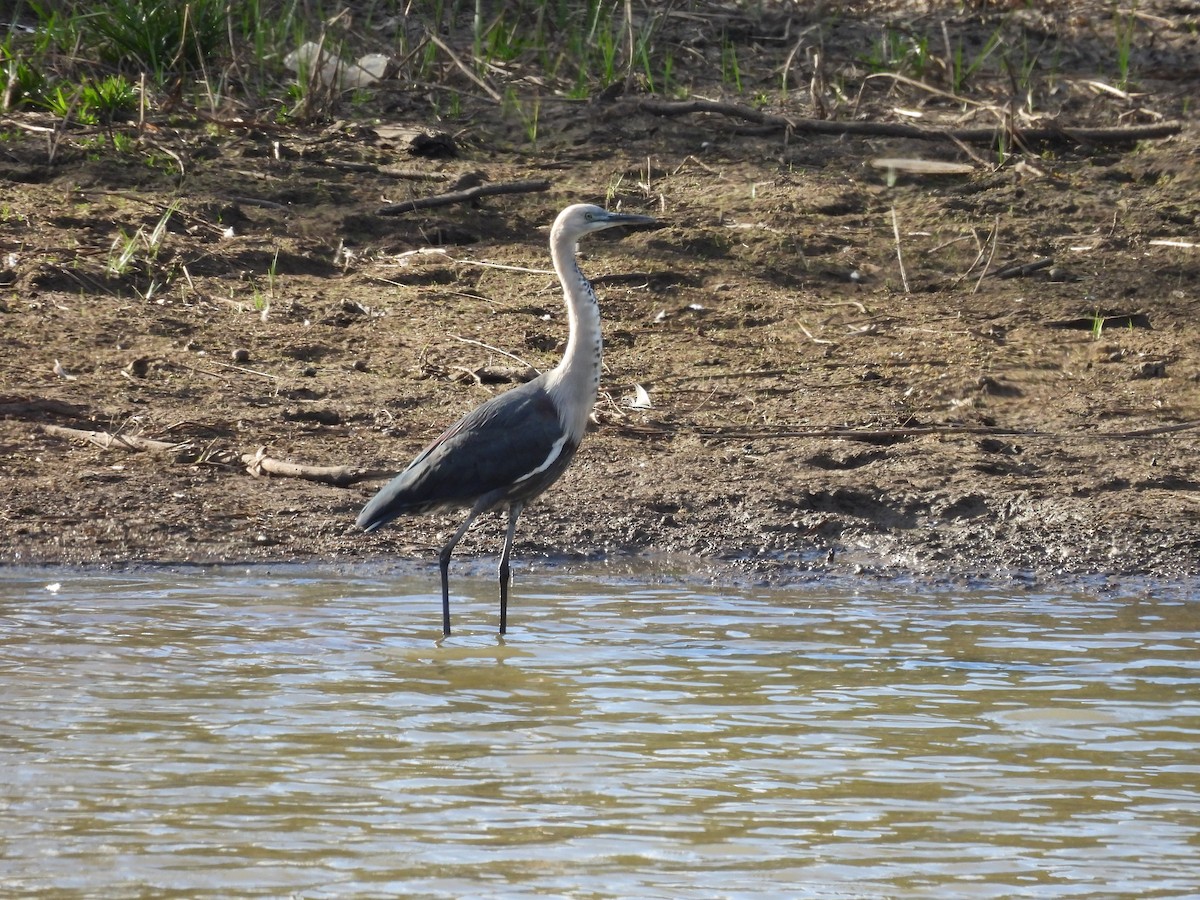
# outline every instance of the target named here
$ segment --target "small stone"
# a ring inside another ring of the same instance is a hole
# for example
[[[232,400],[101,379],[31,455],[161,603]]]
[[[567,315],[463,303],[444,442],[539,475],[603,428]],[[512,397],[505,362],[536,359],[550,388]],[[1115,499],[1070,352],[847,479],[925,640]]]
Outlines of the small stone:
[[[128,374],[140,378],[145,377],[148,372],[151,360],[150,357],[143,356],[136,358],[126,365],[124,371]]]
[[[1069,271],[1060,267],[1055,266],[1050,268],[1047,273],[1048,280],[1055,283],[1062,283],[1073,282],[1081,280],[1080,278]]]
[[[1166,360],[1145,360],[1134,366],[1132,373],[1132,378],[1138,379],[1166,378]]]

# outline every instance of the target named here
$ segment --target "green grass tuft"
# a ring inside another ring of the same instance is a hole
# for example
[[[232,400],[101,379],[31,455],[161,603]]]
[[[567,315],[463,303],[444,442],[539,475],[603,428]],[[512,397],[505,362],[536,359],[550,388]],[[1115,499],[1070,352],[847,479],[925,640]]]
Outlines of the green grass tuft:
[[[110,0],[103,9],[84,14],[80,25],[100,38],[99,52],[102,60],[124,72],[147,73],[161,83],[173,74],[200,70],[210,66],[224,48],[226,41],[225,3],[218,0],[190,0],[186,3],[167,3],[156,0]]]

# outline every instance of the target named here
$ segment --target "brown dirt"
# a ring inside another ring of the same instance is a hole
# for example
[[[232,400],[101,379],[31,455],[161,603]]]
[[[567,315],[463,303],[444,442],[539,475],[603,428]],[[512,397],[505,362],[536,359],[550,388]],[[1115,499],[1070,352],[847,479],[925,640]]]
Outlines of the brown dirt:
[[[535,149],[518,119],[481,102],[439,127],[421,93],[384,84],[372,109],[391,126],[448,128],[459,141],[456,159],[411,158],[378,122],[306,129],[207,129],[164,117],[137,153],[96,152],[75,132],[48,163],[45,134],[14,137],[19,127],[54,124],[31,115],[8,121],[0,168],[6,187],[0,227],[0,405],[0,560],[15,564],[426,559],[458,520],[451,516],[403,521],[373,536],[356,533],[352,520],[379,481],[338,488],[295,478],[257,477],[211,453],[187,464],[162,454],[105,450],[46,432],[44,424],[97,429],[312,464],[399,468],[448,422],[506,385],[478,382],[473,372],[515,365],[497,347],[544,369],[556,362],[566,323],[552,276],[480,266],[480,261],[545,270],[547,227],[562,205],[586,200],[660,216],[660,230],[588,239],[582,266],[596,281],[606,325],[606,372],[596,425],[566,476],[524,515],[515,555],[525,563],[539,555],[681,554],[695,567],[779,576],[864,569],[924,574],[1067,573],[1193,575],[1200,571],[1200,484],[1197,430],[1128,433],[1200,421],[1200,173],[1193,110],[1200,91],[1195,23],[1168,3],[1141,3],[1136,96],[1122,98],[1086,82],[1112,79],[1112,16],[1075,3],[1003,20],[1022,34],[1052,38],[1058,68],[1036,87],[1035,110],[1065,125],[1114,125],[1182,118],[1180,136],[1136,145],[1038,147],[998,162],[994,149],[975,145],[974,175],[888,177],[869,162],[882,156],[973,161],[951,142],[744,133],[744,122],[709,114],[662,118],[603,103],[543,102]],[[996,120],[920,89],[867,80],[856,65],[879,26],[849,15],[823,32],[826,71],[843,73],[848,96],[823,92],[837,119],[979,126]],[[490,183],[548,177],[552,189],[392,217],[374,215],[381,202],[437,193],[473,171]],[[771,16],[735,32],[746,77],[776,102],[780,67],[795,42]],[[104,274],[116,239],[156,225],[171,202],[179,204],[159,253],[120,276]],[[499,523],[489,518],[463,543],[461,554],[496,554]],[[984,40],[998,19],[959,17],[949,3],[941,15]],[[1002,280],[996,269],[1053,256],[1054,269]],[[767,111],[813,116],[807,88]],[[381,173],[389,166],[448,176],[425,183]],[[693,95],[718,97],[726,86],[695,77]],[[630,408],[636,384],[648,391],[653,409]],[[719,54],[721,44],[696,38],[694,53]],[[901,283],[893,209],[908,283]],[[912,23],[935,34],[936,12]]]

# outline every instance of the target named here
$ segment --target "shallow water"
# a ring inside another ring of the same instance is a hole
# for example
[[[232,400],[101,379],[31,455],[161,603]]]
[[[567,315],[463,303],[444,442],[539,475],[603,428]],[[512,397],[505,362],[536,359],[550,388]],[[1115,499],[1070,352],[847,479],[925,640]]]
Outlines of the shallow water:
[[[1200,602],[1153,588],[1072,593],[900,586],[718,589],[614,579],[598,571],[523,575],[515,588],[508,637],[496,638],[494,586],[488,577],[455,577],[455,635],[442,643],[435,571],[401,578],[298,571],[218,570],[109,575],[72,572],[0,572],[0,892],[7,896],[577,897],[582,898],[1196,896],[1200,886]]]

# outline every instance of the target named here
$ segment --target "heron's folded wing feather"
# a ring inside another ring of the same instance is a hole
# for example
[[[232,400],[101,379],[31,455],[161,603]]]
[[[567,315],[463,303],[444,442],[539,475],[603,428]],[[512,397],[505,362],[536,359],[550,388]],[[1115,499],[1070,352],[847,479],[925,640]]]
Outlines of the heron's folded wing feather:
[[[550,396],[534,381],[493,398],[468,414],[427,446],[411,464],[373,498],[359,517],[359,527],[375,528],[406,512],[419,512],[440,507],[471,506],[484,495],[506,490],[552,468],[556,458],[575,449],[566,445],[564,431]]]

